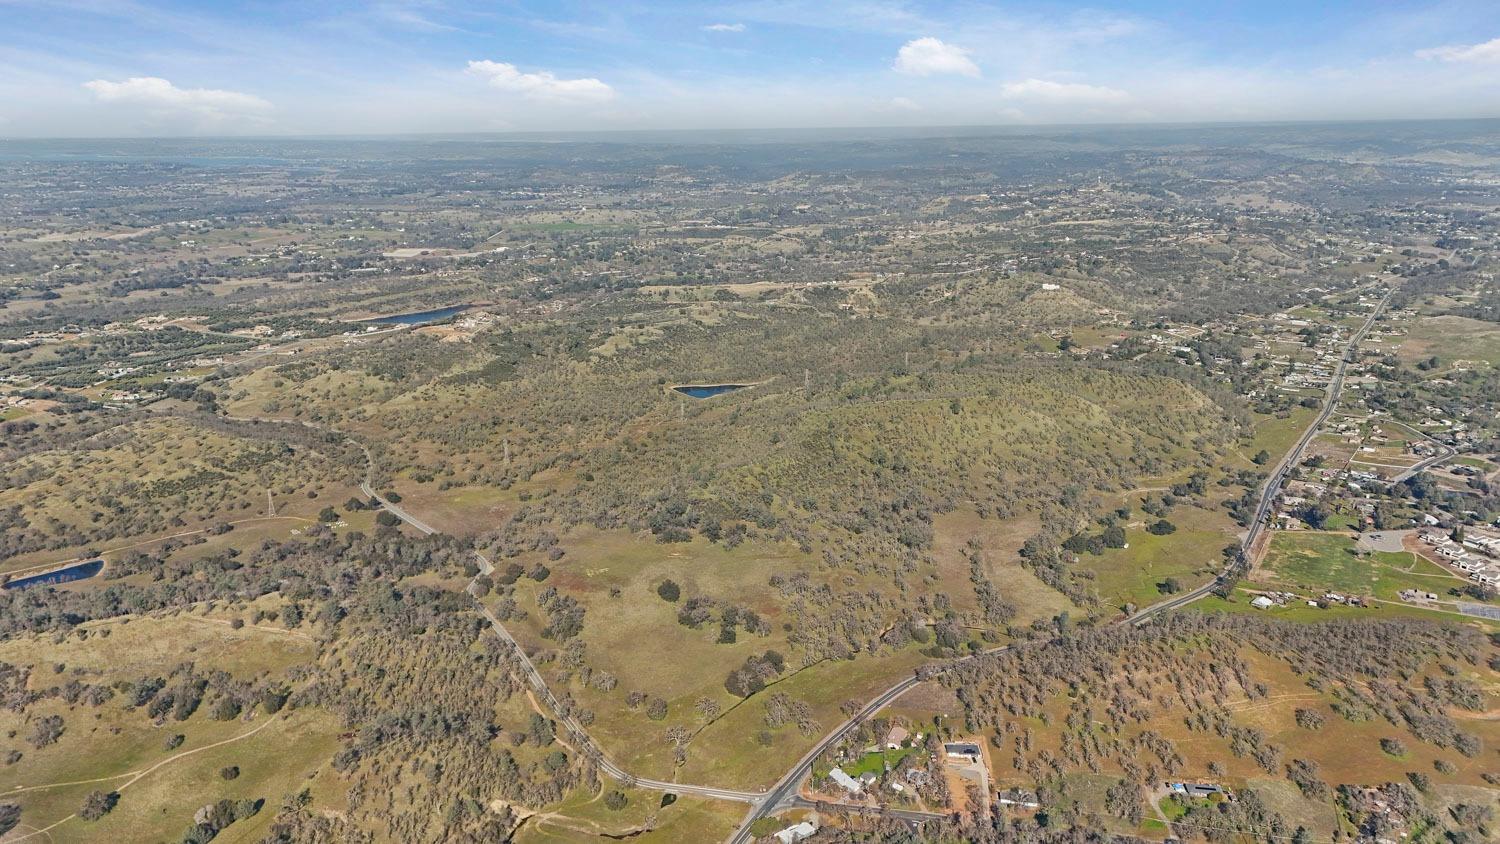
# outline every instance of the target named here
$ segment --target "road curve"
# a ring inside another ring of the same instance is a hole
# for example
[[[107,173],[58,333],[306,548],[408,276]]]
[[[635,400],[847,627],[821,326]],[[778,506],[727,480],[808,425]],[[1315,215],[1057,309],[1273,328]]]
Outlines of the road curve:
[[[553,694],[538,670],[514,637],[481,600],[476,589],[477,576],[465,587],[479,611],[500,639],[509,645],[534,692],[540,697],[567,731],[569,742],[589,756],[600,770],[616,780],[639,788],[756,804],[765,796],[760,793],[639,778],[632,775],[610,760],[583,727]],[[439,532],[373,491],[367,482],[361,482],[361,491],[379,503],[381,507],[420,532],[430,535]],[[480,564],[480,575],[490,574],[495,570],[492,562],[476,549],[473,553]]]
[[[1338,367],[1326,390],[1322,410],[1304,432],[1295,445],[1278,463],[1263,485],[1255,517],[1241,545],[1247,554],[1268,524],[1270,513],[1291,468],[1299,462],[1302,453],[1334,411],[1341,393],[1347,367],[1361,342],[1394,294],[1394,289],[1385,295],[1346,346]],[[729,840],[730,844],[745,844],[750,838],[749,827],[757,820],[796,800],[797,786],[810,771],[812,760],[837,741],[856,721],[866,718],[921,682],[913,676],[905,678],[882,693],[813,747],[766,795],[766,799],[754,805],[741,825]],[[1162,613],[1185,606],[1211,593],[1219,582],[1217,578],[1192,590],[1154,604],[1120,620],[1119,624],[1139,625]],[[987,651],[980,656],[1005,651],[1010,645]],[[971,656],[952,662],[950,666],[976,658]]]
[[[510,647],[535,694],[544,701],[565,729],[570,743],[588,756],[602,772],[623,783],[645,789],[755,804],[765,799],[763,793],[670,782],[636,777],[615,764],[553,694],[542,676],[515,638],[480,600],[476,588],[477,575],[466,587],[477,608],[500,639]],[[226,417],[233,421],[279,424],[296,424],[340,437],[360,448],[366,460],[366,475],[359,483],[360,491],[385,510],[424,535],[437,534],[438,530],[375,491],[372,486],[375,465],[372,452],[365,444],[347,433],[331,427],[312,422],[264,417]],[[491,574],[495,567],[486,556],[476,550],[474,554],[479,563],[480,575]]]

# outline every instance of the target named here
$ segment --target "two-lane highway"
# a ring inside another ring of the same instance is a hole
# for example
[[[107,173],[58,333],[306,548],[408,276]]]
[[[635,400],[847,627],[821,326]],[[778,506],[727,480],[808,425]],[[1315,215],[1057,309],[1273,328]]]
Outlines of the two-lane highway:
[[[1346,346],[1337,369],[1326,390],[1322,409],[1289,452],[1279,461],[1262,487],[1256,514],[1241,544],[1242,551],[1248,557],[1269,521],[1275,502],[1290,471],[1300,460],[1305,449],[1334,412],[1341,394],[1348,365],[1357,355],[1359,346],[1394,294],[1394,288],[1384,296]],[[810,772],[812,760],[836,743],[857,721],[867,718],[921,682],[916,676],[905,678],[882,693],[814,746],[767,794],[765,801],[755,804],[736,832],[729,840],[731,844],[745,844],[751,837],[749,827],[754,821],[794,803],[801,780]],[[1219,582],[1217,578],[1188,592],[1167,599],[1120,620],[1121,624],[1140,625],[1162,613],[1185,606],[1210,594]],[[976,658],[972,656],[951,662],[948,667]],[[985,652],[985,656],[1006,650],[1007,646]]]

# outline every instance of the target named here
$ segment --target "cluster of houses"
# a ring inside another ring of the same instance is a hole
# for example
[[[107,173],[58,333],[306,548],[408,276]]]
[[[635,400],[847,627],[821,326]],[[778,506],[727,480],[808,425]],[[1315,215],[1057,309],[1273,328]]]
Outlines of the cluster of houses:
[[[1305,599],[1294,593],[1277,591],[1260,594],[1250,601],[1250,606],[1260,610],[1268,610],[1274,607],[1283,607],[1294,601],[1305,601],[1306,606],[1324,608],[1336,605],[1355,607],[1369,606],[1369,599],[1332,592],[1327,592],[1316,599]]]
[[[1316,600],[1309,599],[1307,602],[1308,606],[1325,607],[1339,605],[1354,607],[1365,607],[1371,605],[1369,598],[1357,596],[1349,596],[1333,592],[1326,592]]]
[[[1451,567],[1465,574],[1470,581],[1486,586],[1500,586],[1500,566],[1488,557],[1500,557],[1500,538],[1484,535],[1465,537],[1462,542],[1457,542],[1438,532],[1425,531],[1420,535],[1423,542],[1433,547],[1433,552]],[[1486,555],[1481,557],[1472,552]]]
[[[1251,606],[1257,609],[1265,610],[1275,606],[1284,606],[1295,600],[1300,600],[1299,596],[1291,592],[1274,591],[1259,595],[1251,601]]]
[[[873,772],[864,772],[856,779],[838,766],[829,771],[829,778],[851,796],[863,795],[879,781],[880,777]],[[880,745],[866,748],[866,752],[879,752],[882,748],[886,750],[896,750],[917,745],[923,740],[923,733],[912,734],[902,725],[892,725]],[[930,782],[930,776],[926,770],[919,768],[911,768],[906,770],[904,777],[907,783],[914,786],[921,786]],[[899,794],[906,792],[907,786],[891,777],[886,786],[892,791]],[[979,749],[974,745],[975,755]]]

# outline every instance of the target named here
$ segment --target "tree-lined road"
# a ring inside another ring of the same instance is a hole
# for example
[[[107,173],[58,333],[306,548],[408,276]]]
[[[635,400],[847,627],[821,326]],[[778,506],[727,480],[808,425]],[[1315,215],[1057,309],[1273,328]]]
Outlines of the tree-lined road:
[[[1275,503],[1290,472],[1300,461],[1305,450],[1335,410],[1341,395],[1348,365],[1357,354],[1358,347],[1388,303],[1393,294],[1394,289],[1385,295],[1346,346],[1337,368],[1326,389],[1323,405],[1319,414],[1304,431],[1292,449],[1283,456],[1263,485],[1255,516],[1241,544],[1241,550],[1247,560],[1251,560],[1257,542],[1269,523]],[[1150,606],[1129,617],[1128,622],[1133,625],[1139,625],[1162,613],[1185,606],[1210,594],[1219,585],[1220,577],[1188,592]]]
[[[1262,487],[1255,517],[1241,545],[1242,552],[1248,556],[1268,523],[1272,509],[1290,470],[1299,461],[1303,452],[1334,411],[1342,390],[1347,367],[1362,341],[1393,295],[1394,289],[1385,295],[1346,346],[1338,367],[1326,390],[1322,409],[1294,446],[1278,463]],[[855,723],[868,717],[920,683],[920,679],[914,676],[904,679],[883,692],[817,744],[771,789],[765,801],[755,805],[730,840],[730,844],[742,844],[750,840],[749,828],[755,821],[791,804],[796,798],[797,786],[810,771],[812,761],[839,740]],[[1121,624],[1140,625],[1165,612],[1185,606],[1210,594],[1220,581],[1215,579],[1188,592],[1167,599],[1120,620]],[[951,662],[947,668],[978,657],[972,656]],[[1005,651],[1010,645],[985,652],[982,656]]]

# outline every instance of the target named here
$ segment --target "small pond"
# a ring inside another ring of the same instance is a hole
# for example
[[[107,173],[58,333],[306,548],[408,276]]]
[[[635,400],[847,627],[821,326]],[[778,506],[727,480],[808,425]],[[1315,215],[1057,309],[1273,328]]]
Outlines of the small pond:
[[[453,316],[468,309],[470,305],[457,305],[443,308],[371,318],[364,321],[380,324],[388,324],[419,325],[439,321]]]
[[[19,589],[37,585],[52,585],[86,579],[96,575],[104,568],[104,560],[96,559],[41,574],[12,580],[4,585],[4,589]]]
[[[672,387],[673,390],[691,397],[701,399],[744,388],[751,385],[739,384],[721,384],[719,385],[687,385]]]

